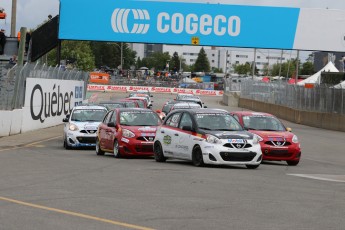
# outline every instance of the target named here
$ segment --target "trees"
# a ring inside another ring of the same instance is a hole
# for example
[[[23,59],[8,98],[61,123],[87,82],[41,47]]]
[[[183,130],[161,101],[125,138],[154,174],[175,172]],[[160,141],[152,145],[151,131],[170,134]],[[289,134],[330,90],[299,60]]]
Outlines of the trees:
[[[210,64],[205,51],[202,47],[201,50],[199,52],[198,57],[194,65],[193,71],[194,70],[196,72],[210,72]]]
[[[250,73],[251,71],[251,65],[247,62],[244,64],[238,64],[233,66],[234,68],[234,72],[241,75],[246,75]]]
[[[168,52],[163,53],[161,52],[154,52],[148,57],[142,59],[141,61],[141,65],[149,68],[153,68],[156,70],[164,70],[166,66],[167,62],[168,62],[172,59],[171,58]]]
[[[180,63],[181,65],[180,60],[181,62],[179,55],[178,57],[178,53],[176,51],[173,53],[172,60],[170,62],[170,69],[175,70],[173,71],[179,72],[180,70]]]
[[[304,63],[303,63],[300,73],[302,75],[311,75],[315,73],[314,68],[314,66],[312,62],[308,61]]]

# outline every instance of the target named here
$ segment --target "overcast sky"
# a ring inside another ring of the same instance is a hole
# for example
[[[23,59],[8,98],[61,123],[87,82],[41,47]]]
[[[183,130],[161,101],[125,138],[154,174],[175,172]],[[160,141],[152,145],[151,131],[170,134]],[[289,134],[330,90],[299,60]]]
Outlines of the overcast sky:
[[[48,15],[56,16],[59,12],[59,0],[17,0],[17,18],[16,31],[20,31],[20,27],[26,27],[29,29],[34,29],[45,20],[46,20]],[[194,2],[226,3],[228,4],[251,5],[280,6],[287,7],[310,8],[321,8],[338,9],[345,10],[345,0],[194,0]],[[0,0],[0,7],[3,7],[8,15],[6,22],[4,20],[0,20],[0,28],[6,29],[6,35],[9,36],[11,28],[11,18],[12,0]],[[165,0],[168,1],[175,1],[188,2],[188,0]],[[101,2],[103,0],[93,0],[97,3]],[[120,0],[112,0],[115,2]]]

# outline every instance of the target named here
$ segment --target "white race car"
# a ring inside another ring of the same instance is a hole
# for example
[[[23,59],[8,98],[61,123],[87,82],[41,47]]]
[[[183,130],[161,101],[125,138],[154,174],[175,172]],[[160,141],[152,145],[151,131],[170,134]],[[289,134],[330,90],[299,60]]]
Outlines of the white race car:
[[[158,127],[154,144],[154,154],[156,162],[164,162],[168,158],[182,159],[192,161],[195,166],[201,166],[205,164],[226,165],[244,165],[248,168],[253,169],[257,168],[260,164],[262,160],[262,154],[258,136],[244,130],[234,117],[227,112],[215,109],[190,109],[188,110],[177,110],[170,113],[166,118],[163,124]]]
[[[103,120],[104,116],[107,112],[106,108],[102,106],[96,106],[90,105],[88,106],[77,106],[73,108],[72,112],[63,119],[64,125],[64,135],[63,133],[64,146],[66,149],[70,149],[73,147],[95,147],[98,126],[101,122]]]

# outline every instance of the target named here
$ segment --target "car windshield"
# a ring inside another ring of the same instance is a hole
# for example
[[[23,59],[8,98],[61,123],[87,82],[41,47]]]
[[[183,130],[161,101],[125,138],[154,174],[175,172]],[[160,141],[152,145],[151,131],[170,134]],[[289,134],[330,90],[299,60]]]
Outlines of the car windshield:
[[[131,102],[127,101],[129,102],[125,102],[127,108],[135,108],[136,106],[135,102]]]
[[[121,103],[104,103],[100,105],[104,106],[109,110],[111,110],[117,108],[122,108],[125,106]]]
[[[163,106],[162,112],[165,112],[163,113],[168,114],[173,106],[175,104],[167,104]]]
[[[178,98],[176,99],[189,100],[200,100],[200,98],[196,96],[195,96],[192,94],[185,94],[181,95],[178,95]]]
[[[86,122],[90,121],[99,122],[103,120],[103,118],[107,112],[105,109],[77,109],[73,111],[71,117],[71,121],[82,122]]]
[[[160,125],[161,121],[157,114],[151,111],[127,111],[125,112],[121,112],[120,115],[120,123],[121,125],[132,126],[156,126]]]
[[[244,129],[241,126],[235,118],[229,114],[225,113],[199,113],[195,115],[196,122],[198,126],[200,129],[211,130],[232,131],[239,131]]]
[[[172,107],[172,110],[183,109],[195,109],[200,108],[202,107],[198,104],[188,104],[184,105],[186,104],[178,105],[179,104],[175,105]]]
[[[243,116],[243,123],[245,128],[248,129],[256,130],[269,131],[286,131],[285,127],[284,126],[277,118],[269,116],[263,116],[259,115],[261,116]]]

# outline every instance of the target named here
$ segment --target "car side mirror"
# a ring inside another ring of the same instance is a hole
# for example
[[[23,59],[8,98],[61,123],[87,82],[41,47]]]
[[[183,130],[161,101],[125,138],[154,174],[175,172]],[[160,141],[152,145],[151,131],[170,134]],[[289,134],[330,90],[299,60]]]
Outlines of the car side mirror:
[[[114,122],[110,122],[106,124],[108,125],[106,126],[111,127],[116,127],[115,123]]]
[[[159,110],[156,110],[156,113],[161,113],[163,111]]]
[[[150,95],[150,97],[153,97],[153,95]]]
[[[182,130],[187,131],[193,131],[193,130],[192,126],[184,126],[183,125]]]
[[[204,106],[202,107],[207,108],[207,106]]]
[[[285,129],[289,132],[292,132],[292,129],[288,127]]]
[[[68,122],[69,120],[70,119],[66,117],[65,119],[64,117],[62,121],[64,122]]]

